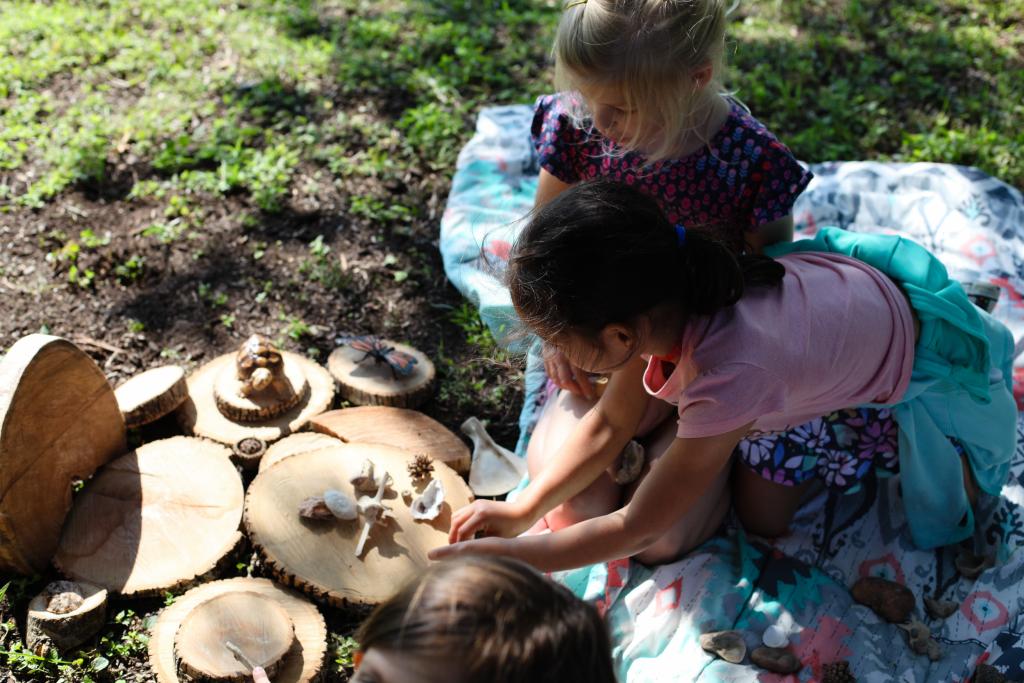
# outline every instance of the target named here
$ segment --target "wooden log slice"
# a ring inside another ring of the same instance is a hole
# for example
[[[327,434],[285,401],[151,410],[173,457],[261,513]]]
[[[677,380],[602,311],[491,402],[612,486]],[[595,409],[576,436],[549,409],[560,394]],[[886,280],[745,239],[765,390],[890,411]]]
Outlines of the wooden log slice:
[[[187,397],[187,386],[184,369],[178,366],[164,366],[145,371],[129,379],[114,390],[117,401],[128,428],[136,428],[154,421],[175,411]]]
[[[175,656],[181,671],[195,680],[240,683],[251,680],[253,667],[262,667],[271,679],[276,675],[285,657],[295,642],[294,628],[286,610],[274,598],[250,591],[234,591],[215,596],[199,604],[184,617],[175,638]]]
[[[35,333],[17,341],[0,361],[0,570],[31,574],[44,572],[56,550],[65,518],[72,504],[72,482],[89,478],[98,467],[126,451],[124,422],[113,391],[101,370],[83,351],[64,339]]]
[[[288,352],[281,352],[285,362],[302,368],[303,376],[309,384],[309,392],[302,401],[283,414],[262,422],[244,423],[233,421],[222,414],[218,408],[214,392],[214,386],[221,372],[227,367],[234,368],[236,354],[225,354],[214,359],[191,374],[187,379],[189,395],[177,412],[179,424],[186,433],[205,437],[231,446],[248,437],[258,438],[269,444],[293,432],[299,431],[311,417],[329,409],[333,400],[335,388],[334,381],[329,372],[318,364],[300,355]]]
[[[330,435],[350,443],[378,443],[393,446],[414,454],[424,454],[435,461],[447,464],[460,474],[468,474],[471,463],[471,454],[466,444],[457,436],[438,422],[418,411],[398,408],[370,406],[341,409],[321,414],[310,420],[310,427],[315,431]]]
[[[238,591],[256,593],[273,600],[286,612],[293,626],[296,642],[292,649],[285,655],[273,679],[274,683],[303,683],[318,679],[327,649],[327,628],[316,606],[300,595],[266,579],[248,578],[234,578],[200,585],[180,596],[172,604],[161,611],[150,635],[149,648],[149,660],[157,681],[161,683],[179,683],[174,652],[175,637],[184,619],[199,605],[215,597]]]
[[[348,346],[339,346],[328,357],[328,369],[338,383],[341,396],[346,400],[358,405],[376,405],[409,408],[419,407],[432,395],[434,378],[436,373],[434,365],[426,355],[411,346],[383,339],[380,341],[400,352],[411,355],[416,361],[410,375],[396,377],[387,363],[379,363],[371,357],[363,359],[365,354]]]
[[[241,395],[243,381],[238,378],[236,369],[233,365],[224,367],[214,382],[214,394],[217,407],[224,416],[233,421],[250,423],[262,422],[286,413],[308,397],[309,385],[304,372],[304,367],[284,356],[283,361],[284,376],[291,390],[283,396],[264,397],[255,395],[247,397]]]
[[[445,502],[438,517],[431,521],[414,521],[402,492],[420,493],[427,482],[414,483],[405,468],[411,456],[405,451],[379,444],[349,444],[342,447],[295,454],[258,474],[248,489],[244,519],[251,541],[279,581],[306,591],[315,598],[339,607],[347,604],[374,605],[385,600],[428,565],[427,551],[446,544],[453,511],[466,505],[473,499],[467,485],[453,470],[442,463],[435,463],[433,477],[439,479],[445,489]],[[313,521],[300,518],[298,505],[309,496],[322,495],[325,489],[336,489],[356,500],[360,496],[348,480],[359,474],[364,459],[371,459],[378,473],[383,469],[395,480],[382,499],[395,517],[372,529],[362,559],[354,555],[364,521],[361,517],[353,521],[335,520]]]
[[[52,646],[65,655],[91,638],[106,624],[107,591],[97,586],[85,583],[59,581],[49,584],[45,591],[32,599],[29,605],[26,623],[26,644],[31,651],[40,656],[46,657]]]
[[[337,438],[326,434],[314,432],[300,432],[286,437],[269,446],[258,464],[261,472],[280,460],[297,453],[337,447],[344,443]]]
[[[64,574],[74,579],[93,583],[123,596],[145,596],[179,589],[207,576],[225,562],[241,541],[240,522],[243,504],[242,480],[229,458],[230,452],[221,445],[201,439],[176,437],[149,443],[105,466],[78,496],[65,526],[54,562]]]

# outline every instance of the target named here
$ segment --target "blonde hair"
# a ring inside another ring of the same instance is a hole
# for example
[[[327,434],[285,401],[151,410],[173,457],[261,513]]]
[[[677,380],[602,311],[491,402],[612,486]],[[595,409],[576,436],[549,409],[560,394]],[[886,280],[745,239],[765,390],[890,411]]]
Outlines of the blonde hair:
[[[571,0],[566,5],[557,32],[553,50],[555,61],[555,86],[562,91],[576,91],[581,85],[616,85],[621,89],[628,111],[635,112],[642,130],[659,130],[660,139],[653,149],[643,150],[650,162],[672,157],[686,135],[699,128],[712,111],[712,98],[723,96],[725,29],[730,9],[726,0]],[[566,107],[576,126],[584,127],[591,116],[580,98],[572,98]],[[694,73],[708,65],[712,66],[710,83],[694,84]]]
[[[360,628],[357,638],[364,652],[376,648],[391,650],[397,656],[458,658],[459,683],[615,683],[608,630],[596,609],[522,562],[502,557],[474,557],[470,556],[432,564],[393,597],[377,607]]]

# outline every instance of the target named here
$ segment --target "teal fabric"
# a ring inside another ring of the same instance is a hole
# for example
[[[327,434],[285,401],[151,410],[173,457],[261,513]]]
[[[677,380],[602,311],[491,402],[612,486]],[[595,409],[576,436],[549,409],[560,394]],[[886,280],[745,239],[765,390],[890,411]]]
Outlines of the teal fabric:
[[[952,281],[941,261],[915,242],[895,235],[852,233],[836,228],[822,228],[813,239],[773,246],[766,251],[773,257],[808,251],[839,253],[861,260],[886,274],[905,291],[921,325],[910,386],[899,402],[890,406],[900,427],[899,454],[904,505],[913,541],[922,549],[952,544],[972,536],[975,517],[966,496],[959,454],[947,437],[956,438],[964,448],[979,486],[989,494],[998,495],[1005,481],[1016,444],[1016,408],[1012,393],[1013,337],[1007,328],[970,302],[958,282]]]

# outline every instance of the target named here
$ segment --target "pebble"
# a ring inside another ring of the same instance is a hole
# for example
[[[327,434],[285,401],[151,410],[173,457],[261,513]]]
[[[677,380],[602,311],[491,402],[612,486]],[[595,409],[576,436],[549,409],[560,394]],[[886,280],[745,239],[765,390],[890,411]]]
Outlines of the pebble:
[[[700,639],[700,645],[705,651],[712,652],[727,662],[738,664],[742,662],[746,654],[746,646],[742,634],[736,631],[720,631],[701,634]]]
[[[783,648],[787,646],[789,642],[786,632],[783,628],[777,625],[772,625],[765,629],[762,639],[764,645],[770,648]]]
[[[972,679],[972,683],[1005,683],[1006,679],[1004,675],[994,667],[988,664],[982,663],[977,665]]]
[[[865,577],[857,581],[851,590],[854,600],[869,607],[873,611],[887,621],[893,623],[907,622],[915,606],[915,599],[913,593],[903,585],[884,579],[876,577]]]
[[[930,617],[934,619],[946,619],[956,612],[959,608],[959,604],[955,602],[935,599],[926,596],[923,601],[927,612]]]
[[[758,666],[772,672],[782,674],[792,674],[802,670],[802,664],[792,652],[787,649],[780,648],[758,647],[751,654],[751,661]]]

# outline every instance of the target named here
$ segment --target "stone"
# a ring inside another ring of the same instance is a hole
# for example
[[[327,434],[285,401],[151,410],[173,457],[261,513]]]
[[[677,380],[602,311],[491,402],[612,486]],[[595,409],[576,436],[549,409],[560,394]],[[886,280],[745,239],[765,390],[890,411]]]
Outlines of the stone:
[[[719,631],[706,633],[700,636],[700,645],[706,651],[711,652],[727,662],[738,664],[744,660],[747,648],[742,634],[736,631]]]
[[[803,668],[801,663],[790,650],[783,648],[758,647],[751,654],[751,661],[758,666],[773,673],[784,674],[794,674]]]
[[[892,623],[899,623],[907,621],[914,610],[915,600],[913,593],[903,585],[884,579],[876,577],[864,577],[857,581],[850,592],[855,601],[865,605],[885,620]]]
[[[844,661],[835,662],[824,664],[822,668],[822,676],[821,683],[856,683],[856,679],[850,669],[848,662]]]

